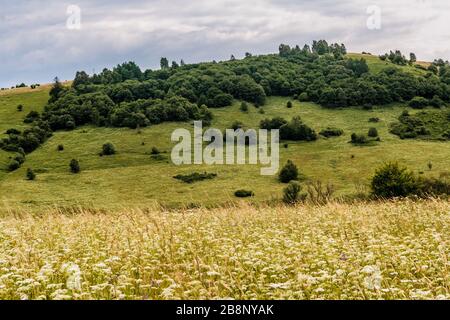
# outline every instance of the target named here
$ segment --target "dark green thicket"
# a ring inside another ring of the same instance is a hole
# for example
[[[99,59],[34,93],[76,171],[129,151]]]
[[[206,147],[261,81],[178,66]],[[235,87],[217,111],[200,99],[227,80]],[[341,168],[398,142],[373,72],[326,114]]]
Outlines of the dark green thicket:
[[[213,179],[218,176],[216,175],[218,174],[208,173],[202,173],[194,172],[194,173],[186,175],[178,175],[173,177],[176,179],[182,181],[189,184],[200,181]]]
[[[306,199],[306,195],[304,195],[300,194],[300,193],[302,189],[301,184],[295,181],[291,181],[288,185],[283,191],[283,202],[290,205],[295,204]]]
[[[327,138],[332,137],[338,137],[342,135],[343,135],[344,131],[341,129],[328,127],[320,132],[319,134]]]
[[[234,193],[235,195],[235,196],[239,198],[243,198],[254,197],[254,192],[249,190],[238,190]]]
[[[30,168],[28,168],[26,173],[26,177],[28,181],[29,180],[32,181],[36,179],[36,175],[32,169]]]
[[[417,176],[409,169],[396,163],[388,163],[377,169],[371,183],[372,192],[376,197],[387,198],[413,196],[426,197],[433,196],[450,195],[450,181],[448,177],[442,176],[438,178],[425,178]]]
[[[116,150],[114,145],[112,143],[108,142],[109,143],[105,143],[102,147],[102,150],[101,155],[107,156],[116,154]]]
[[[280,170],[279,175],[279,181],[283,183],[289,183],[290,181],[297,180],[299,176],[299,174],[297,166],[290,160],[288,160],[288,161],[284,167]]]
[[[398,118],[398,122],[391,124],[391,133],[392,133],[398,136],[402,139],[412,139],[417,138],[437,140],[450,140],[450,112],[445,109],[430,109],[432,110],[422,111],[412,114],[406,111]]]
[[[69,165],[70,169],[71,172],[75,174],[79,173],[81,170],[80,165],[78,160],[74,159],[72,159]]]

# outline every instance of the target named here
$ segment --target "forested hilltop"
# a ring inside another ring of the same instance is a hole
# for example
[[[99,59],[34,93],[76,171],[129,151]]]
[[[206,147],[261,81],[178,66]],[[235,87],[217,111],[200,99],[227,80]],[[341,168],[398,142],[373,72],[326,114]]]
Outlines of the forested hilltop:
[[[264,105],[267,96],[292,96],[302,101],[311,101],[330,108],[375,104],[379,105],[412,100],[418,96],[431,101],[438,106],[450,101],[450,66],[448,62],[436,61],[427,72],[412,74],[393,67],[388,67],[378,73],[370,73],[366,60],[346,58],[346,45],[330,44],[322,40],[302,48],[280,45],[278,54],[255,56],[247,53],[245,59],[238,60],[233,57],[228,61],[194,64],[189,64],[172,62],[171,66],[166,58],[161,58],[161,69],[142,71],[133,61],[119,65],[112,70],[104,69],[101,73],[90,76],[82,71],[77,73],[70,90],[57,84],[51,92],[51,98],[42,118],[47,121],[52,129],[68,129],[88,123],[100,126],[124,126],[133,128],[172,120],[181,121],[192,119],[208,119],[209,115],[206,108],[216,108],[231,105],[233,98],[247,101],[256,105]],[[397,58],[401,53],[397,51],[391,58],[394,63],[400,64],[407,60]]]
[[[7,131],[8,137],[0,141],[0,149],[26,154],[33,151],[57,130],[70,130],[82,125],[89,124],[101,127],[143,127],[168,121],[203,120],[207,125],[212,119],[211,108],[223,108],[231,105],[235,99],[254,104],[257,108],[264,105],[268,96],[291,97],[296,100],[313,102],[327,108],[342,108],[352,106],[363,106],[368,109],[375,105],[384,105],[396,102],[403,102],[414,108],[424,108],[429,105],[439,109],[450,101],[450,64],[438,59],[427,68],[417,63],[415,54],[411,53],[408,61],[399,50],[379,57],[387,66],[376,72],[370,72],[366,59],[349,57],[344,44],[329,44],[322,39],[310,45],[290,47],[284,44],[280,45],[278,54],[255,56],[249,53],[241,61],[232,56],[229,61],[192,64],[172,62],[171,66],[167,58],[161,58],[161,69],[143,71],[133,62],[124,63],[110,70],[105,68],[101,73],[90,76],[84,71],[77,72],[71,87],[63,86],[57,78],[50,92],[49,102],[42,113],[30,111],[23,122],[33,125],[23,132],[13,128]],[[438,130],[427,127],[427,114],[413,118],[406,114],[401,116],[397,125],[391,131],[402,138],[412,138],[434,134],[434,138],[450,139],[449,114],[440,111],[435,117]],[[299,136],[289,132],[283,135],[287,140],[315,140],[317,135],[298,120],[290,126],[310,133]],[[411,70],[404,70],[400,66],[409,65]],[[354,136],[356,142],[361,140]]]

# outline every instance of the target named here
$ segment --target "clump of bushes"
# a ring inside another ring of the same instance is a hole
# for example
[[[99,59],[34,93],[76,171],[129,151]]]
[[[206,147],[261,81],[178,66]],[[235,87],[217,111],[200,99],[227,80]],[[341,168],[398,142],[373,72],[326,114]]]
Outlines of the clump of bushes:
[[[288,101],[287,104],[287,108],[291,109],[293,106],[293,105],[292,101]]]
[[[283,183],[288,183],[295,180],[298,180],[299,174],[299,172],[297,166],[290,160],[288,160],[285,166],[280,170],[279,175],[279,181]]]
[[[426,107],[430,104],[428,100],[428,99],[421,97],[417,97],[417,96],[410,100],[410,101],[408,105],[412,108],[417,109],[422,109]]]
[[[241,111],[244,112],[248,112],[249,108],[248,109],[248,104],[246,102],[242,102],[240,108]]]
[[[362,145],[370,143],[369,142],[369,140],[366,135],[353,133],[351,136],[351,143],[358,145]]]
[[[34,111],[30,111],[26,116],[23,122],[26,123],[32,123],[37,120],[40,119],[40,114],[38,112]]]
[[[341,129],[329,127],[320,132],[319,134],[327,138],[332,137],[338,137],[343,135],[344,131]]]
[[[116,150],[114,145],[113,144],[108,142],[109,143],[105,143],[102,147],[102,151],[100,155],[105,156],[113,155],[116,154]]]
[[[376,123],[380,122],[380,118],[377,117],[373,117],[369,119],[369,122],[372,123]]]
[[[75,174],[79,173],[81,170],[80,165],[78,160],[74,159],[72,159],[69,165],[70,169],[71,172]]]
[[[410,195],[419,194],[419,184],[417,179],[412,172],[405,167],[401,166],[397,163],[388,163],[376,170],[371,182],[371,188],[374,195],[382,198],[405,197]]]
[[[284,125],[288,123],[288,121],[281,117],[276,117],[272,119],[265,119],[260,122],[260,128],[263,129],[270,130],[279,129]]]
[[[254,193],[253,191],[245,190],[241,189],[243,190],[238,190],[234,193],[236,197],[241,198],[243,198],[254,197]]]
[[[196,172],[186,175],[180,175],[174,176],[174,178],[181,181],[186,183],[191,184],[195,182],[213,179],[218,176],[216,175],[218,174],[210,173],[205,173],[207,172],[201,173]]]
[[[57,146],[57,151],[61,151],[59,152],[64,151],[64,145],[60,144]]]
[[[11,172],[16,170],[20,168],[21,164],[17,161],[15,160],[11,160],[8,165],[8,171],[10,171]]]
[[[303,123],[300,117],[294,117],[290,122],[285,124],[280,127],[280,138],[284,140],[301,141],[313,141],[317,140],[318,136],[314,130]]]
[[[17,110],[18,112],[22,112],[24,107],[23,108],[23,104],[22,106],[21,104],[17,106]]]
[[[373,195],[377,197],[384,198],[415,196],[424,197],[433,196],[450,195],[450,180],[443,176],[436,178],[426,178],[415,175],[412,171],[407,168],[396,163],[388,163],[376,170],[371,182],[371,187]]]

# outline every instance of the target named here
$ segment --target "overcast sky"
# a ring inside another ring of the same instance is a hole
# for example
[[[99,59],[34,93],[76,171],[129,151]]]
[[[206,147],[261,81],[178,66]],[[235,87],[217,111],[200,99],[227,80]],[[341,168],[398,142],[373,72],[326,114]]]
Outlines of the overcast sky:
[[[304,45],[314,39],[323,39],[346,44],[349,51],[356,52],[367,51],[378,54],[397,48],[408,54],[414,50],[419,60],[450,59],[450,1],[446,0],[342,0],[338,1],[324,0],[307,1],[301,0],[160,0],[153,1],[77,0],[71,2],[51,0],[0,0],[0,86],[5,87],[21,83],[48,83],[57,75],[62,79],[72,79],[76,70],[84,70],[90,73],[130,60],[136,61],[142,68],[158,68],[161,55],[178,61],[182,58],[187,62],[228,59],[231,54],[241,58],[247,51],[256,54],[276,52],[280,43]],[[67,14],[69,5],[75,5],[81,9],[81,29],[70,29],[66,25],[76,26],[76,15]],[[367,22],[376,21],[376,11],[367,11],[373,4],[381,9],[381,29],[368,29]]]

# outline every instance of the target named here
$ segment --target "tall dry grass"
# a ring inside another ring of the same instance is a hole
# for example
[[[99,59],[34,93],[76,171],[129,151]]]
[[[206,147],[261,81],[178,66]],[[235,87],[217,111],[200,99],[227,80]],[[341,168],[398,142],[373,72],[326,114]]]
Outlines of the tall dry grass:
[[[176,212],[167,212],[159,210],[125,210],[118,212],[81,211],[77,213],[47,212],[39,216],[28,214],[0,218],[0,299],[281,299],[450,299],[450,202],[440,200],[422,201],[382,202],[351,204],[332,203],[322,206],[305,205],[296,207],[257,208],[243,205],[235,208],[185,210]]]

